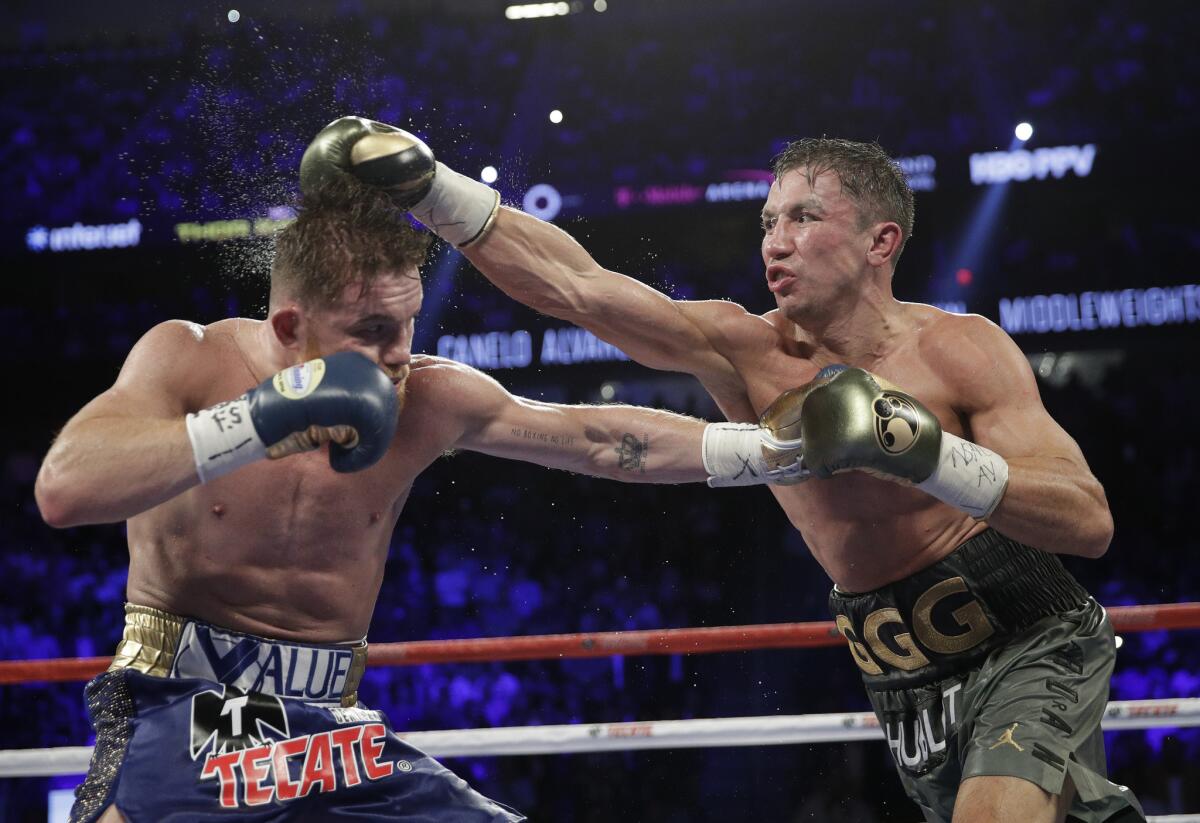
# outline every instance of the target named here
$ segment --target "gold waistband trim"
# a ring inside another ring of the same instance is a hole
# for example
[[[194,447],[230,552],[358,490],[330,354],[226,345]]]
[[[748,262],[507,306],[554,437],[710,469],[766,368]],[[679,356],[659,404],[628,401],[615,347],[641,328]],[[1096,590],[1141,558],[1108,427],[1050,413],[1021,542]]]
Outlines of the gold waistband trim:
[[[189,619],[149,607],[125,603],[125,628],[108,671],[128,668],[153,676],[165,677],[170,676],[181,634]],[[350,647],[352,658],[341,700],[342,707],[354,707],[357,703],[357,690],[365,671],[367,660],[367,643],[363,641]],[[272,642],[264,638],[264,642]]]
[[[173,664],[175,653],[186,619],[153,608],[126,603],[125,608],[125,627],[109,671],[124,668],[130,668],[143,673],[156,676],[169,676]]]

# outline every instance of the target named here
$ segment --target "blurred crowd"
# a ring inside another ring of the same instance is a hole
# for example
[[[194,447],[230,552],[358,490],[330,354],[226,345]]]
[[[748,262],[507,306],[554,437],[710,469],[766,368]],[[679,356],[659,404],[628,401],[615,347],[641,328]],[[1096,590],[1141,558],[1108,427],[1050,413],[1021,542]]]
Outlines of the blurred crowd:
[[[353,10],[321,22],[247,15],[237,23],[198,21],[147,44],[131,35],[110,43],[47,51],[37,42],[0,54],[0,70],[21,80],[7,87],[0,104],[0,183],[9,194],[0,205],[0,223],[115,223],[136,214],[163,211],[198,218],[253,214],[291,198],[278,172],[293,170],[308,138],[337,114],[360,113],[425,134],[444,158],[467,168],[493,162],[514,179],[552,171],[558,180],[594,185],[694,180],[732,169],[761,169],[787,139],[818,134],[882,140],[893,154],[952,154],[1004,148],[1016,112],[1037,123],[1039,146],[1125,140],[1133,123],[1141,136],[1170,139],[1200,126],[1195,81],[1200,64],[1177,8],[1162,5],[1084,4],[917,4],[902,15],[881,13],[871,2],[789,21],[774,2],[696,4],[673,1],[505,26],[490,18],[427,14],[415,19]],[[565,112],[561,124],[551,127],[545,116],[555,107]],[[1052,47],[1069,41],[1069,54]]]

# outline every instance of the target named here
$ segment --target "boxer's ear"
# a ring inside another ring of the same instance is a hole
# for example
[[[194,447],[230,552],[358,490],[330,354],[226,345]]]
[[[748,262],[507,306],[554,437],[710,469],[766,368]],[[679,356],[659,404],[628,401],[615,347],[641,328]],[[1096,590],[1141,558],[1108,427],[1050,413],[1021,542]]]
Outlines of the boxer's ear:
[[[295,304],[290,303],[272,311],[268,319],[276,339],[284,348],[299,350],[303,349],[304,337],[307,331],[307,324],[302,312]]]

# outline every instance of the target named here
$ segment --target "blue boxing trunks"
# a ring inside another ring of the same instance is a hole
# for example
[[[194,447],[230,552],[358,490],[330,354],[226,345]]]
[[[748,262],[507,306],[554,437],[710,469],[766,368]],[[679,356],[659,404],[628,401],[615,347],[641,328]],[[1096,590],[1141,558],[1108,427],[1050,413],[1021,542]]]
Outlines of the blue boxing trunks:
[[[524,817],[478,793],[441,764],[398,738],[384,714],[358,705],[356,690],[366,664],[366,644],[314,645],[272,640],[230,631],[149,608],[126,605],[126,629],[111,668],[86,686],[87,707],[96,732],[96,743],[86,780],[77,790],[70,821],[94,821],[112,805],[129,821],[321,821],[344,817],[365,821],[520,821]]]

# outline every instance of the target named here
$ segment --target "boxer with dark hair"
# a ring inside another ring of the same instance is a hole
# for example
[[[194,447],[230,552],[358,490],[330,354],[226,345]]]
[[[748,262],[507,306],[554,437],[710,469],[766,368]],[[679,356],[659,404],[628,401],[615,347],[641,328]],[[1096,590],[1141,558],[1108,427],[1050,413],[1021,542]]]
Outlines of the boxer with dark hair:
[[[1114,528],[1104,492],[1073,439],[1045,411],[1028,361],[1001,329],[981,317],[956,315],[894,299],[891,277],[913,226],[913,198],[903,174],[878,145],[831,139],[798,140],[780,153],[762,215],[764,276],[778,308],[759,317],[727,301],[679,301],[600,265],[563,230],[500,204],[495,191],[438,163],[422,141],[396,128],[358,118],[343,118],[329,125],[309,147],[301,183],[344,171],[382,189],[464,255],[502,291],[538,311],[579,324],[649,367],[694,374],[733,422],[779,417],[775,400],[783,391],[801,437],[804,469],[819,479],[770,489],[835,585],[829,601],[884,729],[906,791],[931,822],[1143,820],[1132,792],[1107,780],[1100,722],[1114,660],[1113,631],[1104,611],[1063,567],[1058,554],[1095,558],[1106,552]]]
[[[210,819],[218,814],[284,820],[516,820],[519,815],[481,796],[445,768],[398,738],[380,712],[359,705],[356,692],[366,664],[365,637],[381,584],[391,535],[417,474],[450,449],[465,449],[628,482],[793,483],[800,472],[787,400],[780,404],[779,426],[712,424],[657,410],[620,406],[568,406],[520,399],[474,368],[411,352],[427,240],[384,196],[346,179],[312,190],[297,219],[279,235],[267,319],[228,319],[206,325],[170,320],[151,329],[132,349],[114,384],[71,418],[51,448],[37,477],[36,497],[45,521],[56,527],[127,520],[130,557],[125,630],[111,668],[87,685],[88,708],[98,735],[91,766],[72,811],[72,821]],[[644,446],[633,459],[621,445],[631,436]]]

